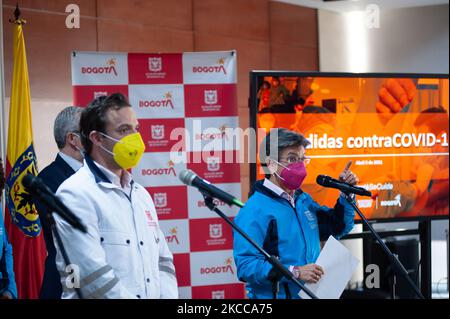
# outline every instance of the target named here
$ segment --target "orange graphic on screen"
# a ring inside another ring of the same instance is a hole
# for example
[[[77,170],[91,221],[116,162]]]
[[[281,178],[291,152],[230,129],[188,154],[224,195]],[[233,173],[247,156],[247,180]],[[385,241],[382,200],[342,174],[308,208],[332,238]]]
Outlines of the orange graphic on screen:
[[[314,181],[319,173],[336,178],[349,160],[353,161],[352,170],[360,179],[359,185],[366,188],[372,192],[372,198],[357,197],[357,205],[368,218],[389,218],[434,215],[448,215],[449,201],[449,151],[448,147],[449,117],[448,79],[350,78],[337,78],[317,77],[309,80],[302,86],[300,91],[305,93],[301,100],[295,97],[295,91],[303,78],[285,78],[285,86],[291,90],[285,101],[283,108],[266,109],[257,115],[258,128],[264,128],[267,134],[270,128],[281,127],[296,131],[304,135],[311,143],[307,150],[307,155],[312,159],[307,168],[308,175],[302,187],[309,194],[320,204],[333,206],[340,191],[321,187]],[[265,178],[258,162],[258,179]]]

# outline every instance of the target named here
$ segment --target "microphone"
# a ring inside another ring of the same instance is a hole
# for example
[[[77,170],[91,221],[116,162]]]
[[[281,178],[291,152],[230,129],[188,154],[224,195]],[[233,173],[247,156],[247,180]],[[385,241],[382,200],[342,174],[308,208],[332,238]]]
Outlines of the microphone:
[[[218,199],[224,202],[230,206],[235,205],[239,207],[243,207],[244,205],[243,203],[231,195],[227,193],[213,185],[208,181],[201,178],[195,173],[191,170],[184,170],[179,173],[179,178],[184,184],[195,187],[202,193]]]
[[[317,184],[318,184],[325,187],[334,188],[338,189],[345,193],[353,193],[357,195],[363,196],[367,196],[371,197],[372,196],[371,192],[365,189],[365,188],[354,186],[344,182],[342,182],[333,178],[329,176],[323,175],[318,175],[316,179]]]
[[[22,184],[27,191],[32,195],[33,195],[50,208],[52,212],[55,212],[73,227],[85,233],[87,232],[86,226],[82,223],[80,219],[75,215],[60,201],[43,181],[39,178],[31,174],[28,174],[22,178]]]

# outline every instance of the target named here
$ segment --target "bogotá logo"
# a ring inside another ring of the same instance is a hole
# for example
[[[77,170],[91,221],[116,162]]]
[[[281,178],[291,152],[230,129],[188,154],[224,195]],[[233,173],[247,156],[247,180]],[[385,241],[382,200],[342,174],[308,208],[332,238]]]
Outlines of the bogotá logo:
[[[150,72],[158,72],[162,70],[162,58],[160,57],[149,57],[148,60],[148,68]]]
[[[384,200],[380,202],[380,205],[383,207],[390,207],[395,206],[402,207],[401,202],[401,194],[397,194],[393,200]]]
[[[221,110],[223,106],[219,104],[218,92],[217,88],[216,90],[204,90],[204,103],[201,107],[202,111],[207,112],[216,112]]]
[[[115,58],[111,58],[106,62],[106,66],[97,66],[81,67],[81,73],[84,74],[114,74],[116,77],[118,74],[116,70],[116,66],[117,62]]]
[[[204,132],[195,135],[195,139],[197,140],[206,141],[217,140],[215,139],[222,140],[228,140],[228,136],[227,131],[228,126],[225,124],[217,128],[214,128],[209,131]]]
[[[157,224],[153,217],[151,212],[147,210],[146,209],[145,213],[147,217],[147,222],[148,226],[153,226],[153,227],[157,226]]]
[[[142,169],[141,174],[144,176],[168,176],[172,175],[176,177],[177,176],[176,174],[175,167],[174,169],[175,163],[171,160],[169,160],[168,163],[168,167],[161,168],[147,169]]]
[[[223,238],[222,224],[210,224],[209,227],[209,235],[210,239],[206,239],[208,240],[206,242],[208,246],[218,245],[222,245],[226,244],[227,240],[226,238]]]
[[[211,172],[216,172],[220,170],[220,158],[218,157],[208,157],[206,163],[207,161],[207,170]]]
[[[35,153],[32,144],[17,160],[11,170],[11,172],[7,177],[5,189],[6,193],[6,203],[13,222],[26,236],[33,237],[39,236],[41,229],[41,225],[38,212],[33,202],[31,195],[27,192],[22,184],[22,178],[28,174],[37,175],[37,174]]]
[[[223,290],[219,290],[217,291],[212,291],[211,294],[211,299],[225,299],[225,291]]]
[[[221,266],[203,267],[200,269],[200,273],[203,274],[208,274],[225,273],[229,273],[234,274],[234,269],[233,271],[232,265],[233,259],[230,257],[225,260],[225,265]]]
[[[222,236],[222,224],[210,224],[209,227],[209,232],[210,238],[221,238]]]
[[[95,91],[93,94],[93,98],[95,99],[102,96],[108,96],[108,92],[104,91]]]
[[[145,75],[147,79],[161,79],[166,77],[166,72],[163,71],[163,62],[162,57],[149,57],[148,60],[148,71],[150,72],[146,72]]]
[[[217,104],[218,100],[218,97],[217,90],[205,90],[204,93],[204,100],[205,104],[212,105]]]
[[[151,125],[151,135],[152,139],[159,140],[164,139],[165,133],[164,125]]]
[[[226,203],[222,201],[217,199],[213,199],[213,203],[217,206],[224,206],[228,205]],[[197,207],[201,208],[206,207],[207,207],[204,200],[198,200],[197,203]]]
[[[192,68],[193,73],[222,73],[225,75],[227,74],[226,70],[224,66],[225,62],[225,60],[224,58],[220,58],[216,63],[215,65],[205,66],[193,66],[193,70]]]
[[[163,98],[158,100],[143,100],[139,101],[139,107],[142,108],[149,108],[147,107],[156,108],[166,108],[170,107],[170,108],[174,109],[173,98],[172,100],[173,97],[171,92],[166,92],[168,93],[165,93]]]
[[[167,193],[155,193],[154,195],[155,207],[158,208],[163,208],[167,207]]]
[[[169,230],[169,232],[170,234],[166,237],[166,241],[169,243],[175,243],[179,245],[179,241],[177,236],[178,230],[177,232],[177,227],[174,227]]]

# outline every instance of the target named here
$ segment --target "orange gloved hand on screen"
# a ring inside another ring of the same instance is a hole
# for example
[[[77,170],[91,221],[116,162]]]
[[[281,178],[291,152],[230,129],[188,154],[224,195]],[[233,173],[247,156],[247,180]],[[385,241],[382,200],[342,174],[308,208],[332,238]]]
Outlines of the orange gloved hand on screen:
[[[411,79],[398,79],[392,78],[385,81],[379,91],[379,100],[376,105],[376,110],[383,119],[387,120],[391,118],[393,114],[395,114],[399,112],[407,105],[412,101],[416,94],[416,86]]]

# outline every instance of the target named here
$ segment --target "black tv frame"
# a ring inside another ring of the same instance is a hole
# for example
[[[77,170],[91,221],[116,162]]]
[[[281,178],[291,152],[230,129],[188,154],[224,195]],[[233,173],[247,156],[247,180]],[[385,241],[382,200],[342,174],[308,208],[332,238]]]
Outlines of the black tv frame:
[[[257,129],[257,104],[258,78],[267,76],[288,77],[352,77],[350,78],[359,77],[386,78],[430,78],[449,79],[449,74],[434,74],[412,73],[358,73],[305,71],[280,71],[258,70],[252,70],[249,75],[250,92],[248,104],[250,112],[250,127],[255,130]],[[419,222],[431,220],[442,220],[449,219],[449,215],[445,216],[421,216],[407,217],[385,218],[370,218],[369,222],[380,223],[403,222]],[[250,181],[249,189],[252,189],[252,185],[255,183],[257,174],[256,175],[257,168],[256,163],[250,163]],[[361,220],[357,219],[354,223],[361,223]]]
[[[421,216],[394,218],[379,218],[369,219],[369,222],[374,223],[416,222],[418,222],[418,229],[413,229],[378,232],[382,238],[396,236],[405,236],[418,235],[420,242],[420,288],[422,293],[427,299],[431,299],[432,295],[431,256],[431,224],[432,220],[448,220],[450,216]],[[281,71],[255,70],[250,72],[249,80],[250,92],[248,104],[250,111],[250,127],[256,130],[257,101],[258,83],[258,77],[271,76],[297,77],[301,76],[306,77],[310,76],[323,77],[344,77],[403,78],[430,78],[449,79],[449,74],[390,73],[351,73],[329,72],[307,71]],[[363,263],[364,269],[370,259],[371,251],[368,239],[372,238],[363,223],[363,232],[350,234],[340,239],[363,239]],[[250,163],[250,190],[256,179],[256,163]],[[362,223],[358,218],[355,223]]]

